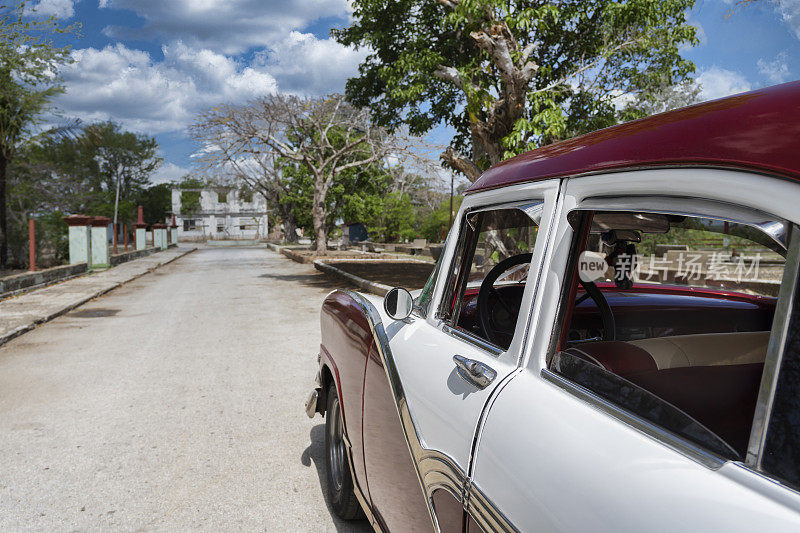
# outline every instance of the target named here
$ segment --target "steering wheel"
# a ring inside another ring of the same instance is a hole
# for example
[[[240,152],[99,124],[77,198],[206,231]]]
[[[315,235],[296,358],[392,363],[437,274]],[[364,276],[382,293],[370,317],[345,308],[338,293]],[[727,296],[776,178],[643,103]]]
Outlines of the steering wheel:
[[[477,301],[477,310],[478,322],[485,338],[494,344],[498,344],[496,332],[513,337],[517,316],[520,308],[515,309],[504,300],[498,291],[494,288],[494,284],[501,275],[512,267],[528,263],[532,261],[532,253],[522,253],[505,259],[494,266],[485,277],[480,288]],[[491,300],[495,301],[514,319],[510,330],[496,328],[491,322],[491,316],[489,306]]]
[[[583,301],[586,297],[590,297],[596,304],[600,312],[603,328],[602,341],[614,341],[616,338],[616,332],[615,319],[611,308],[602,292],[593,281],[585,281],[579,278],[579,282],[586,292],[586,294],[577,300],[574,305],[576,306]]]

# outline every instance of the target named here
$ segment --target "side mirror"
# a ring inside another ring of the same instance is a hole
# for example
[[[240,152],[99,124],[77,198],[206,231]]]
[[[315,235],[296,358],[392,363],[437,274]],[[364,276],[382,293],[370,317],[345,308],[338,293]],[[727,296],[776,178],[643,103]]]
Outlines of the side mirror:
[[[413,305],[413,298],[409,291],[400,287],[396,287],[389,290],[385,296],[384,301],[384,308],[387,314],[392,318],[396,320],[402,320],[410,316]]]

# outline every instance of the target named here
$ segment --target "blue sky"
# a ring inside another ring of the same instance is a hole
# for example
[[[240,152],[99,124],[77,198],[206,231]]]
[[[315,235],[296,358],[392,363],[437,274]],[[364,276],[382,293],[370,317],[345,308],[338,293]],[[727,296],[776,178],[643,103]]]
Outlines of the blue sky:
[[[330,27],[346,25],[350,15],[348,0],[35,0],[29,3],[43,15],[55,14],[65,23],[81,22],[83,38],[63,37],[63,42],[73,45],[75,62],[64,71],[67,92],[55,102],[62,116],[78,117],[85,122],[113,119],[125,128],[155,136],[162,147],[165,163],[156,177],[157,181],[177,179],[192,169],[192,155],[200,148],[184,133],[196,113],[219,103],[240,103],[277,91],[314,95],[343,90],[346,79],[355,74],[365,52],[348,49],[329,39]],[[732,12],[734,0],[697,0],[689,20],[700,29],[701,44],[683,53],[697,64],[697,79],[702,85],[705,100],[800,78],[800,0],[764,1],[757,7],[741,7]],[[433,142],[445,143],[449,133],[441,128],[431,135]]]

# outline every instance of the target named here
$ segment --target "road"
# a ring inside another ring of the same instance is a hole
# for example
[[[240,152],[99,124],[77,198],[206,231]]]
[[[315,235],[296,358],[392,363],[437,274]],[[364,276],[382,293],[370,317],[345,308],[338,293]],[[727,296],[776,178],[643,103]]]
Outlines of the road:
[[[0,347],[0,531],[150,530],[369,531],[365,522],[344,523],[332,517],[324,493],[324,427],[322,418],[307,419],[302,405],[313,383],[319,342],[319,310],[323,297],[337,285],[307,265],[300,265],[262,248],[202,249],[123,286]]]

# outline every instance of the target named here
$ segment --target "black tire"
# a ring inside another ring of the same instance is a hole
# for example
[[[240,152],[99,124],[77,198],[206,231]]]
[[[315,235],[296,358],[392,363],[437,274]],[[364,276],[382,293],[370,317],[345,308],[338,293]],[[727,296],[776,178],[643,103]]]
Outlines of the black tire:
[[[341,408],[335,384],[331,384],[327,396],[325,454],[327,487],[331,506],[338,517],[345,520],[351,520],[365,517],[355,494],[352,476],[343,438],[343,431],[344,427]]]

